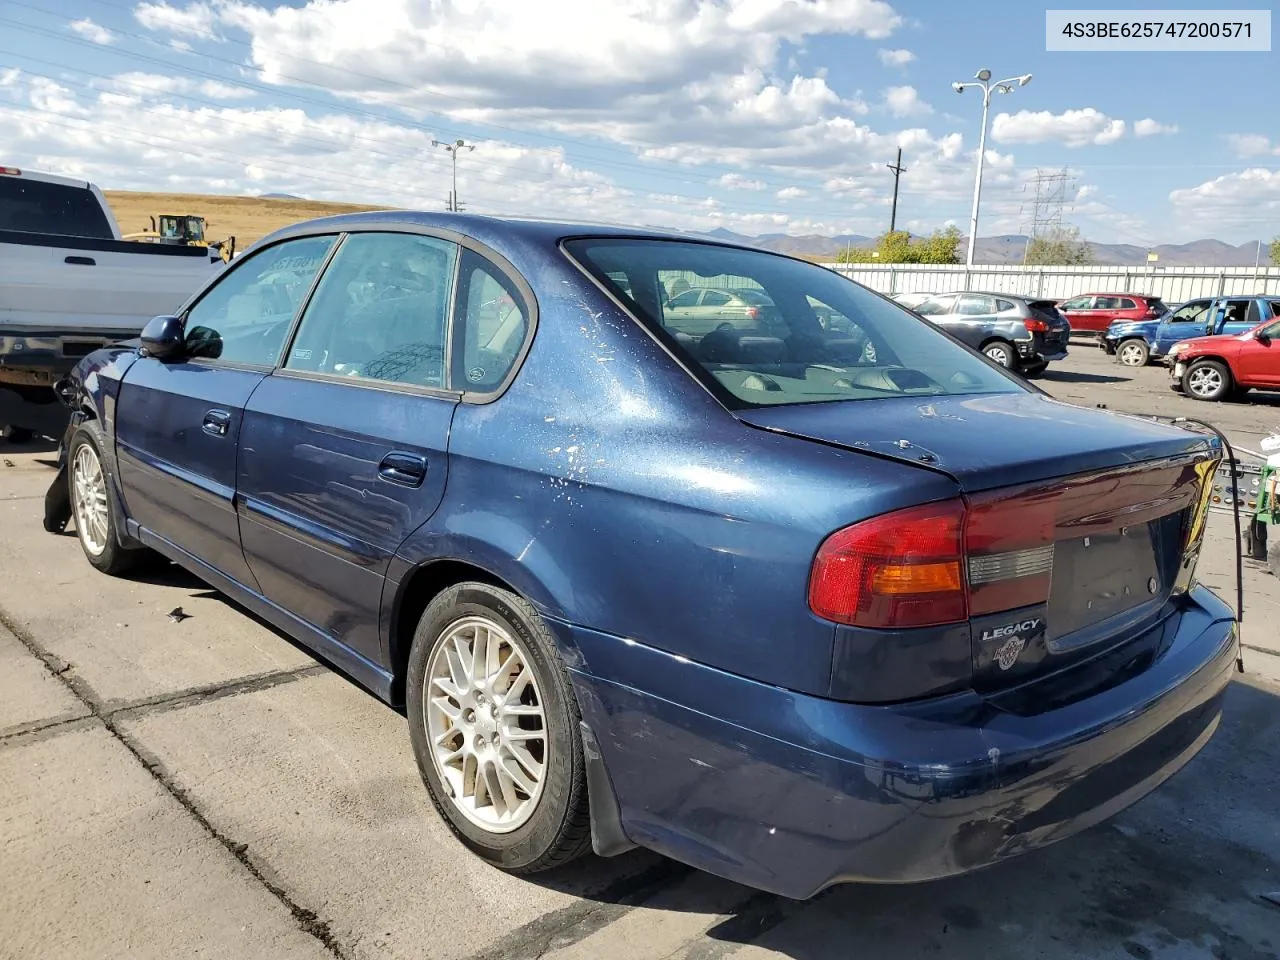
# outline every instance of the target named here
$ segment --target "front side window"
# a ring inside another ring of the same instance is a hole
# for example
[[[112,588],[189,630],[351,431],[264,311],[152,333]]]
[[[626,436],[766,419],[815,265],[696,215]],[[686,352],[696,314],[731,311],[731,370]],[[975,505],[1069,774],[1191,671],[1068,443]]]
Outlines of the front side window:
[[[439,389],[445,386],[445,344],[448,309],[457,250],[456,244],[432,237],[393,233],[357,233],[349,235],[333,258],[303,316],[285,365],[285,369]]]
[[[1170,316],[1170,322],[1176,323],[1189,322],[1204,322],[1212,301],[1205,300],[1203,301],[1193,301],[1182,306]]]
[[[274,366],[296,313],[335,240],[335,236],[314,236],[284,241],[262,250],[238,263],[220,278],[188,312],[185,324],[187,354],[193,357],[256,365]]]
[[[951,314],[956,297],[951,296],[929,298],[914,308],[915,312],[923,316],[938,316]]]
[[[672,240],[603,238],[567,240],[565,250],[616,296],[621,295],[614,277],[624,275],[632,291],[657,289],[664,274],[692,274],[722,289],[759,289],[774,307],[745,326],[725,323],[697,331],[681,327],[651,297],[625,301],[638,320],[685,362],[687,367],[730,408],[908,396],[926,397],[1022,392],[1026,389],[904,308],[823,267],[757,251]]]
[[[1060,309],[1068,311],[1078,311],[1090,309],[1093,298],[1088,296],[1074,298],[1061,304]]]

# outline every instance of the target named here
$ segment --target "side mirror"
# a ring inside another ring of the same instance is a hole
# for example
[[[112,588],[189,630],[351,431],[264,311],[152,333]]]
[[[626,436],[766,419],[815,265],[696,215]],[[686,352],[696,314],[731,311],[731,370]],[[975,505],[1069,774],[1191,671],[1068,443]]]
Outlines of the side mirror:
[[[1271,337],[1266,329],[1260,329],[1255,331],[1254,338],[1256,341],[1264,345],[1268,345],[1271,341]]]
[[[162,360],[174,358],[180,354],[184,346],[184,333],[182,320],[174,316],[158,316],[147,322],[140,335],[142,355]]]

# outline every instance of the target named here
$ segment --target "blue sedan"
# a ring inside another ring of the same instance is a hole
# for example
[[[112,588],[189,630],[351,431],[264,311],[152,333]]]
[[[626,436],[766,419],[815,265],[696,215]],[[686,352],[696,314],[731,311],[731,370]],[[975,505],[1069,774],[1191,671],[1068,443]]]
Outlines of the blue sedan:
[[[512,872],[544,871],[589,851],[612,856],[637,845],[760,889],[804,899],[839,881],[913,882],[977,868],[1066,837],[1132,804],[1186,764],[1214,733],[1239,642],[1231,611],[1194,578],[1218,443],[1183,430],[1056,402],[897,305],[827,269],[776,254],[651,232],[439,214],[372,213],[302,223],[264,239],[172,316],[151,320],[140,339],[87,356],[59,391],[73,411],[58,485],[89,564],[116,576],[161,556],[180,564],[405,711],[419,771],[443,819],[477,855]],[[772,305],[754,315],[674,310],[672,300],[695,288]]]

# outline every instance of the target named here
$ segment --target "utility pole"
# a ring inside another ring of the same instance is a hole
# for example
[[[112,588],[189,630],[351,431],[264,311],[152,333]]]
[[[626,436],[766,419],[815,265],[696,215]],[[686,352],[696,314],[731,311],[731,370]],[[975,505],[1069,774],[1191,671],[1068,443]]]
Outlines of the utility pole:
[[[457,188],[457,155],[460,150],[474,150],[476,145],[467,143],[462,139],[456,139],[452,144],[432,139],[432,146],[440,147],[450,153],[452,162],[452,186],[446,207],[448,212],[460,212],[462,208],[458,199]]]
[[[898,199],[899,187],[899,180],[902,173],[906,172],[906,168],[902,167],[901,163],[902,157],[902,150],[900,146],[897,151],[897,158],[895,164],[886,164],[887,168],[894,174],[894,187],[891,214],[890,233],[895,232],[896,226],[896,211]]]

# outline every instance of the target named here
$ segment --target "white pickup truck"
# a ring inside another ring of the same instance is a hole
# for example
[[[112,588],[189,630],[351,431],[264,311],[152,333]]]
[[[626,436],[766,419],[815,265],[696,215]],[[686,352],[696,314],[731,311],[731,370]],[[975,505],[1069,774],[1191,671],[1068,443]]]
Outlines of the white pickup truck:
[[[137,336],[145,322],[156,315],[173,312],[223,264],[219,255],[205,248],[124,241],[102,193],[92,183],[0,166],[0,428],[10,440],[22,439],[32,431],[59,437],[69,415],[51,388],[83,356],[106,344]]]

